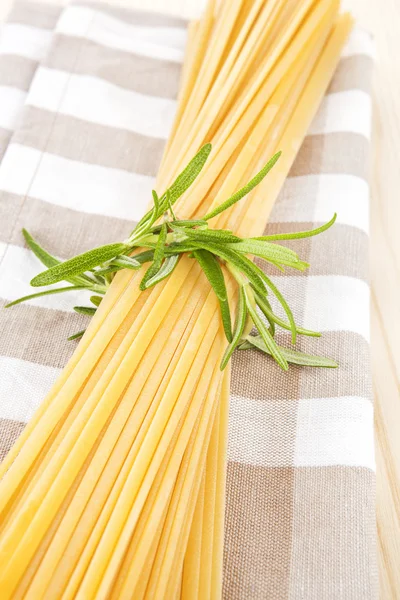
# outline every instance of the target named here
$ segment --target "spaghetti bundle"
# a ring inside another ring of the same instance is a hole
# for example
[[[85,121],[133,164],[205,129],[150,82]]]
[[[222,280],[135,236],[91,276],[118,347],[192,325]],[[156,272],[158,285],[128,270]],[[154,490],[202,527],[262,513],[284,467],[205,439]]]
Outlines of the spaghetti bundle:
[[[119,271],[71,360],[0,468],[0,586],[3,598],[216,598],[221,597],[225,472],[229,386],[229,372],[220,373],[219,365],[226,345],[217,300],[198,263],[183,255],[171,276],[147,291],[140,291],[140,273],[127,270]],[[217,5],[210,0],[202,20],[191,27],[176,121],[159,172],[157,188],[165,190],[203,143],[211,140],[214,148],[205,169],[174,207],[180,218],[193,219],[211,210],[251,178],[277,149],[283,154],[273,171],[246,199],[213,219],[213,227],[228,227],[243,238],[262,235],[270,211],[331,78],[352,23],[348,15],[338,16],[339,5],[336,0],[261,1],[225,0]],[[227,293],[233,307],[237,301],[233,282],[227,273]]]

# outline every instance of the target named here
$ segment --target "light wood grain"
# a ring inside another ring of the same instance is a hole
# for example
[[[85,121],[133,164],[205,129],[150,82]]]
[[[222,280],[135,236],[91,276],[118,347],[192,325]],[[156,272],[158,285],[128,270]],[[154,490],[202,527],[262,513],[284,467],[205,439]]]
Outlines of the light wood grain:
[[[373,152],[371,168],[371,281],[372,285],[371,316],[372,361],[375,405],[377,475],[377,515],[379,566],[382,600],[400,599],[400,385],[400,352],[399,348],[400,332],[400,238],[397,232],[400,214],[399,192],[400,186],[400,171],[398,163],[400,152],[400,71],[397,60],[400,36],[400,3],[396,0],[377,2],[373,0],[345,0],[344,5],[352,11],[360,23],[374,34],[377,51],[374,84]]]
[[[374,77],[374,100],[373,153],[371,165],[371,278],[372,288],[371,309],[373,383],[376,403],[377,513],[378,545],[382,600],[400,600],[400,364],[400,236],[397,231],[400,220],[400,75],[399,59],[400,39],[400,0],[343,0],[343,7],[352,12],[360,25],[369,30],[375,37],[377,56]],[[109,0],[115,4],[172,13],[189,18],[196,18],[201,12],[203,1],[197,0]],[[13,0],[0,0],[0,23],[8,11]]]

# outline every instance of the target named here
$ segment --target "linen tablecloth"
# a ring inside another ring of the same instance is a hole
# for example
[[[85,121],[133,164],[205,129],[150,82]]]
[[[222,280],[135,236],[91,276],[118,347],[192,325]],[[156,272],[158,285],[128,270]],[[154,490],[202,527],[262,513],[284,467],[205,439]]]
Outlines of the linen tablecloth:
[[[293,307],[298,323],[323,332],[322,340],[302,339],[299,348],[338,359],[339,370],[319,370],[292,367],[287,375],[257,351],[236,352],[233,359],[229,434],[224,586],[225,599],[324,599],[367,600],[377,596],[373,429],[373,416],[369,356],[368,209],[368,159],[371,113],[370,82],[373,46],[368,34],[357,29],[351,36],[333,80],[271,216],[267,232],[307,229],[328,220],[336,210],[338,217],[335,227],[322,236],[298,241],[292,245],[311,266],[307,273],[275,276]],[[25,227],[51,252],[63,258],[107,242],[123,239],[146,207],[173,118],[186,39],[186,22],[168,17],[120,10],[103,5],[75,3],[63,9],[19,2],[3,28],[0,44],[0,151],[3,156],[0,169],[0,305],[30,292],[29,280],[41,267],[25,246],[20,228]],[[0,313],[0,459],[7,452],[69,358],[75,346],[65,338],[85,326],[85,318],[72,312],[78,296],[72,294],[39,299]],[[288,336],[281,334],[281,343],[289,343]]]

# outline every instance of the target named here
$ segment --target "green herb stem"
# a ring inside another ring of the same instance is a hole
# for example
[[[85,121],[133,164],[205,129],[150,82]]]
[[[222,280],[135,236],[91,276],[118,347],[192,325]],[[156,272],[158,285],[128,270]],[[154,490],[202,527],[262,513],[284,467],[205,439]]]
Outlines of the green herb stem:
[[[309,231],[285,233],[242,239],[231,231],[209,228],[209,221],[234,205],[256,188],[278,161],[281,152],[276,153],[248,183],[229,198],[208,212],[203,218],[180,220],[174,210],[174,204],[190,187],[200,174],[211,151],[211,144],[205,144],[168,189],[161,196],[153,189],[153,207],[145,214],[125,241],[101,246],[63,262],[48,252],[24,228],[23,235],[28,246],[47,269],[31,280],[32,287],[42,287],[65,281],[71,285],[67,287],[46,289],[11,302],[6,306],[10,307],[30,299],[71,290],[88,290],[93,294],[90,299],[92,306],[75,306],[75,312],[90,317],[95,313],[102,299],[117,272],[122,269],[140,270],[145,263],[150,263],[141,279],[140,290],[148,289],[172,274],[182,254],[186,254],[198,262],[218,299],[222,321],[228,344],[221,362],[221,370],[226,367],[235,349],[257,348],[273,358],[285,372],[289,363],[330,368],[337,366],[334,361],[282,348],[275,341],[276,326],[291,331],[293,345],[296,341],[297,334],[315,336],[319,334],[297,326],[289,304],[275,284],[259,265],[254,263],[249,257],[255,257],[279,269],[291,268],[302,271],[309,266],[293,250],[275,242],[315,236],[329,229],[336,220],[336,213],[328,223]],[[227,268],[236,282],[239,295],[233,328],[223,266]],[[286,313],[287,322],[275,314],[268,299],[269,292],[274,295]],[[82,330],[68,339],[77,339],[84,335]],[[254,327],[258,335],[249,335]]]

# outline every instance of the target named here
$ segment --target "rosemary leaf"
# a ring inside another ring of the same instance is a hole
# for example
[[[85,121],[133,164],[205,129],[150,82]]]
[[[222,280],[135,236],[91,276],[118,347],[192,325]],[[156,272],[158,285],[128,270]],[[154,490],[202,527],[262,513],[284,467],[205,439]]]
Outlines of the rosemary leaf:
[[[153,286],[161,281],[167,277],[172,273],[175,268],[177,264],[179,259],[179,255],[173,255],[166,258],[160,268],[158,272],[145,282],[145,290]]]
[[[204,272],[218,299],[223,301],[227,300],[227,292],[224,278],[222,270],[218,262],[210,251],[199,249],[193,252],[195,258],[196,258]]]
[[[153,261],[154,257],[154,250],[147,250],[135,255],[131,258],[133,258],[142,265],[147,262]]]
[[[120,255],[122,256],[118,256],[112,260],[112,265],[116,265],[120,267],[135,270],[139,269],[141,266],[141,262],[140,262],[134,257],[129,256],[125,255]]]
[[[178,200],[193,183],[200,173],[204,166],[212,149],[211,143],[206,143],[200,150],[176,179],[169,189],[170,195],[170,201],[172,205]]]
[[[23,229],[22,232],[26,242],[28,246],[35,255],[40,261],[43,264],[47,267],[50,268],[59,264],[62,262],[48,252],[41,246],[37,242],[26,229]],[[71,277],[66,280],[68,282],[75,285],[86,284],[92,283],[92,280],[86,276],[81,277]]]
[[[52,267],[62,262],[50,254],[38,244],[26,229],[22,229],[23,235],[28,246],[39,260],[48,268]]]
[[[224,276],[220,266],[213,254],[204,249],[200,249],[193,252],[194,257],[199,263],[214,291],[219,301],[222,320],[224,329],[228,342],[232,340],[231,318],[229,304],[227,297],[227,293]]]
[[[288,362],[296,365],[313,367],[334,368],[338,368],[338,363],[331,359],[315,355],[311,355],[279,346],[279,350]],[[246,336],[246,342],[258,349],[270,355],[271,353],[264,343],[263,339],[259,336]],[[246,349],[248,348],[244,345],[240,349]]]
[[[262,241],[255,241],[251,239],[246,240],[233,244],[229,244],[229,247],[237,252],[240,252],[244,254],[251,254],[272,262],[289,266],[295,265],[295,264],[300,262],[298,255],[290,249],[273,243]]]
[[[166,201],[168,209],[169,210],[172,217],[173,221],[177,221],[176,216],[173,210],[171,199],[171,193],[169,189],[166,192]]]
[[[190,242],[175,242],[165,247],[165,255],[168,256],[185,253],[190,253],[199,248],[199,245],[195,245],[194,243]]]
[[[282,152],[277,152],[267,163],[253,179],[229,198],[207,214],[204,218],[205,220],[209,220],[229,208],[240,200],[249,193],[261,182],[276,163]]]
[[[256,292],[256,300],[258,305],[270,323],[274,322],[282,328],[287,330],[291,330],[291,325],[276,315],[273,311],[271,306],[267,298],[262,297]],[[296,326],[296,333],[300,335],[311,337],[321,337],[321,333],[306,329],[302,328]]]
[[[232,245],[232,247],[236,246],[236,243],[240,243],[241,239],[233,234],[229,231],[223,230],[214,230],[210,229],[204,230],[195,229],[195,230],[188,229],[184,229],[183,232],[189,238],[199,242],[205,241],[206,242],[222,243]]]
[[[254,348],[254,345],[245,338],[237,345],[237,348],[239,351],[246,350],[253,348]],[[248,336],[251,337],[257,337],[255,336]]]
[[[76,313],[81,314],[87,316],[92,316],[95,314],[96,310],[96,308],[81,306],[76,306],[72,308]]]
[[[299,271],[303,272],[309,268],[310,266],[310,264],[300,260],[297,260],[299,261],[290,264],[288,263],[281,263],[283,264]]]
[[[173,224],[177,227],[183,227],[187,228],[198,227],[207,227],[208,225],[207,221],[203,220],[192,220],[188,219],[190,220],[175,220]]]
[[[120,266],[116,265],[111,262],[107,267],[103,267],[96,270],[95,272],[97,275],[101,275],[102,277],[106,278],[110,275],[115,273],[120,270],[124,269],[125,267]]]
[[[8,308],[29,300],[36,298],[70,291],[87,289],[85,286],[66,286],[68,287],[57,288],[43,291],[22,297],[11,302],[4,306]]]
[[[158,195],[156,191],[154,190],[152,190],[152,194],[154,206],[153,210],[154,220],[156,220],[158,213],[159,215],[160,209],[160,203]]]
[[[167,223],[168,227],[173,230],[177,232],[182,228],[186,228],[190,229],[196,227],[207,228],[208,226],[207,222],[203,220],[175,220]],[[162,224],[160,224],[151,228],[150,232],[153,234],[156,234],[160,232]]]
[[[132,236],[140,232],[144,232],[149,230],[154,223],[162,213],[162,209],[160,206],[160,200],[156,191],[152,189],[152,194],[153,202],[154,206],[143,216],[134,229],[131,233],[131,237]]]
[[[280,303],[288,318],[290,324],[292,335],[292,343],[295,344],[297,337],[297,330],[296,325],[293,314],[287,302],[277,287],[267,275],[256,265],[257,272],[262,280],[271,290],[277,299]]]
[[[72,335],[67,338],[68,341],[72,341],[78,339],[82,337],[86,331],[87,330],[82,330]]]
[[[335,223],[337,216],[336,212],[331,220],[325,224],[315,229],[301,232],[275,234],[257,237],[252,239],[264,241],[285,240],[306,238],[314,236],[319,234],[325,231],[331,227]]]
[[[268,321],[272,336],[274,336],[276,328],[276,321],[272,318],[271,313],[273,314],[271,306],[267,298],[261,297],[256,291],[254,294],[256,303]]]
[[[280,350],[271,334],[262,321],[253,305],[252,306],[251,298],[249,298],[249,290],[244,287],[245,294],[247,307],[250,315],[266,347],[271,355],[276,361],[281,368],[286,371],[288,370],[288,366],[287,361]]]
[[[123,253],[127,248],[125,244],[121,243],[116,243],[102,246],[84,253],[62,263],[56,265],[41,273],[32,279],[30,283],[34,287],[38,287],[53,284],[63,280],[67,280],[72,277],[83,274],[101,264],[110,260],[116,256]]]
[[[140,288],[142,291],[146,289],[147,283],[151,278],[157,274],[161,267],[164,258],[165,252],[165,244],[167,236],[167,225],[164,223],[161,229],[156,246],[154,251],[153,262],[148,269],[145,274],[140,284]]]
[[[247,312],[245,296],[243,286],[239,286],[239,299],[236,318],[235,322],[233,335],[231,343],[227,347],[224,354],[220,365],[220,369],[224,370],[230,359],[234,351],[240,342],[241,338],[242,338],[247,319]]]
[[[207,250],[223,259],[228,263],[232,263],[236,268],[244,273],[252,283],[259,293],[264,294],[266,293],[266,289],[261,278],[257,272],[258,268],[253,262],[246,257],[223,245],[220,245],[206,242],[208,243],[201,243],[201,247],[206,250]]]
[[[226,338],[227,338],[228,342],[232,342],[232,329],[230,309],[229,302],[228,300],[223,301],[219,300],[220,309],[223,326]]]
[[[98,296],[94,295],[90,297],[90,301],[97,307],[99,306],[103,299],[101,296]]]

